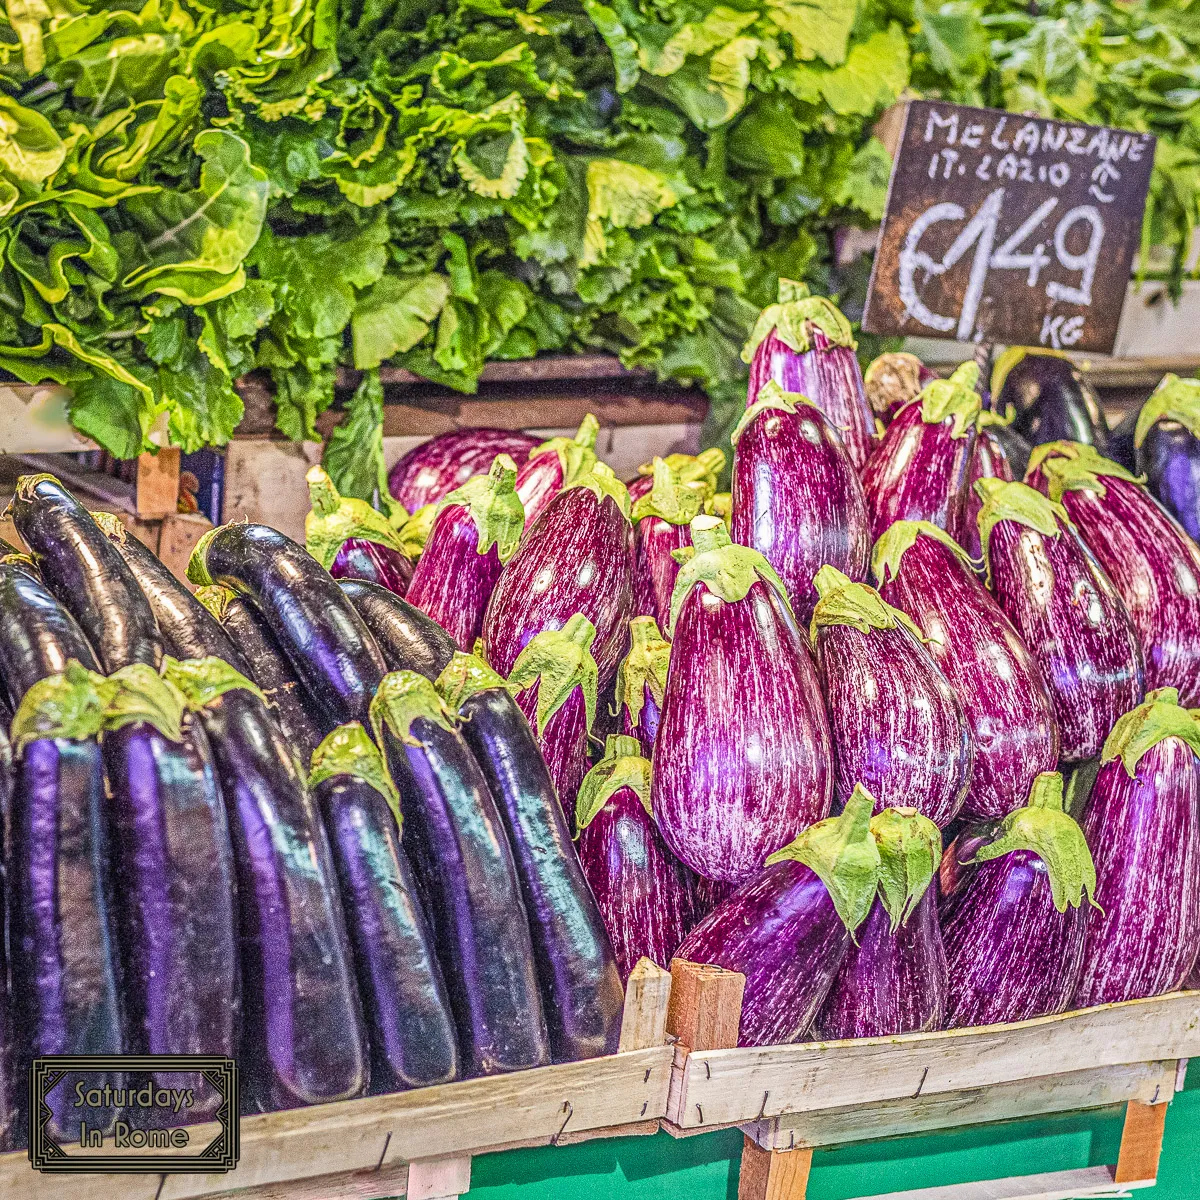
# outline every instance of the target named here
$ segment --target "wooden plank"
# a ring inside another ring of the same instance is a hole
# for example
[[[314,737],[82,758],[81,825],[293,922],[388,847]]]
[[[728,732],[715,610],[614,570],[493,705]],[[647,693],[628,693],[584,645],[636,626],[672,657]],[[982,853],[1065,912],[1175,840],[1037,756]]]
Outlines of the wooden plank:
[[[672,985],[667,1020],[667,1030],[682,1046],[694,1051],[719,1049],[736,1046],[745,981],[744,975],[717,967],[675,959],[671,963]]]
[[[186,568],[195,545],[207,530],[212,528],[212,523],[201,513],[179,514],[166,515],[162,520],[157,549],[158,556],[174,575],[193,591],[195,587],[186,580]]]
[[[1178,1058],[1200,1052],[1200,992],[1184,992],[1005,1025],[842,1042],[816,1042],[770,1047],[693,1051],[674,1074],[667,1118],[681,1126],[750,1121],[785,1113],[802,1112],[962,1090],[1107,1066]]]
[[[645,368],[626,368],[616,356],[600,353],[582,353],[578,354],[551,355],[525,360],[488,362],[482,369],[480,384],[540,382],[567,380],[586,380],[645,377],[651,373]],[[428,380],[402,368],[384,366],[379,373],[384,384],[428,384]],[[338,374],[338,386],[354,386],[359,373],[343,369]]]
[[[560,1134],[555,1144],[561,1146],[577,1144],[582,1142],[608,1138],[652,1136],[658,1132],[661,1126],[660,1120],[654,1119],[639,1122],[577,1132],[573,1133],[569,1129]]]
[[[812,1150],[807,1148],[786,1151],[761,1149],[748,1135],[744,1140],[739,1176],[738,1200],[805,1200],[812,1159]]]
[[[307,1180],[292,1181],[213,1194],[208,1200],[330,1200],[335,1197],[339,1200],[389,1200],[406,1194],[409,1166],[403,1164],[374,1171],[364,1171],[327,1175]],[[112,1176],[107,1176],[110,1188],[107,1194],[111,1196]]]
[[[1128,1190],[1155,1186],[1153,1179],[1120,1184],[1114,1183],[1111,1167],[1101,1165],[1049,1173],[886,1193],[874,1193],[857,1197],[853,1200],[1097,1200],[1123,1197]]]
[[[1135,1099],[1127,1103],[1126,1115],[1114,1178],[1117,1183],[1156,1178],[1161,1154],[1167,1108],[1167,1102],[1148,1104]]]
[[[138,455],[135,498],[137,516],[145,517],[161,517],[178,512],[181,453],[177,447],[161,447],[156,453],[145,452]]]
[[[406,1194],[409,1200],[455,1200],[470,1189],[471,1173],[471,1156],[459,1156],[450,1158],[416,1160],[409,1164]]]
[[[667,1013],[672,979],[670,972],[664,970],[648,958],[643,957],[635,965],[628,979],[618,1051],[624,1052],[665,1045]]]

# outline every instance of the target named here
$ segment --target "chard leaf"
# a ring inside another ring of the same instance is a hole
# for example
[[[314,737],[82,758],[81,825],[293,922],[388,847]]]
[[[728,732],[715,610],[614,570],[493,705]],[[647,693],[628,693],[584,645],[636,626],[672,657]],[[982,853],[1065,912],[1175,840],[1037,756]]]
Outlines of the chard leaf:
[[[858,6],[855,0],[768,0],[768,11],[775,24],[792,38],[793,53],[797,59],[811,60],[819,57],[831,66],[836,66],[846,59],[848,41]]]
[[[62,165],[66,156],[66,147],[62,139],[48,120],[37,110],[21,106],[13,97],[0,95],[0,167],[19,185],[35,189],[51,178]]]
[[[412,277],[386,275],[365,292],[355,307],[352,322],[355,366],[360,369],[374,368],[397,354],[411,349],[430,332],[431,324],[442,310],[450,291],[450,283],[444,275],[432,274]]]
[[[377,369],[364,374],[347,408],[345,416],[329,435],[323,450],[322,463],[341,495],[365,501],[371,501],[376,495],[387,496],[387,474],[383,454],[383,390]]]

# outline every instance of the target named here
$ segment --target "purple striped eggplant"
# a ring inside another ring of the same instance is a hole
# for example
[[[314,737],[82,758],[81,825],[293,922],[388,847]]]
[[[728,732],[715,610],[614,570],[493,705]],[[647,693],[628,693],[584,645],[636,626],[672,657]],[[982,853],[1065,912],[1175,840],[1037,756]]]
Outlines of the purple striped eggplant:
[[[760,553],[731,543],[724,523],[717,517],[699,516],[690,524],[695,554],[680,571],[672,604],[673,646],[654,757],[653,810],[669,846],[693,870],[709,878],[741,882],[757,874],[767,856],[829,813],[833,775],[829,727],[813,662],[794,623],[782,582]]]
[[[692,930],[676,952],[677,959],[717,966],[746,975],[738,1044],[744,1046],[789,1043],[804,1038],[825,1001],[846,958],[854,933],[869,915],[880,879],[880,854],[869,827],[875,799],[861,787],[855,791],[841,815],[814,823],[788,846],[771,855],[763,869],[719,905]]]
[[[582,613],[573,615],[561,630],[548,630],[536,636],[522,652],[508,677],[508,686],[535,734],[570,829],[574,830],[575,798],[589,767],[588,736],[596,716],[598,668],[591,652],[596,630]]]
[[[503,569],[485,614],[482,636],[486,661],[498,672],[508,677],[520,653],[539,632],[561,629],[570,617],[581,612],[596,627],[595,656],[599,668],[601,689],[608,686],[627,647],[628,623],[632,602],[632,569],[630,511],[627,491],[604,463],[596,463],[592,470],[554,497],[539,520],[528,529],[517,551]]]
[[[671,852],[659,833],[650,808],[650,765],[635,739],[621,735],[609,735],[603,759],[589,772],[579,790],[576,816],[579,860],[599,906],[624,984],[640,958],[647,957],[666,970],[690,923],[692,904],[691,873]]]
[[[926,385],[917,398],[898,412],[861,473],[872,524],[872,536],[876,539],[896,520],[924,520],[943,528],[960,544],[964,537],[967,512],[967,484],[982,401],[975,388],[979,377],[978,367],[970,361],[959,366],[948,380],[936,379]]]
[[[676,555],[690,546],[689,522],[701,512],[705,495],[702,484],[698,487],[684,484],[662,458],[655,458],[653,486],[634,503],[631,515],[634,529],[633,608],[635,615],[651,617],[659,625],[665,624],[669,617],[671,598],[680,563]]]
[[[662,459],[683,485],[698,484],[706,496],[716,491],[718,477],[725,468],[727,458],[723,450],[714,447],[705,450],[695,456],[683,453],[670,453]],[[654,482],[655,461],[639,465],[637,477],[626,482],[631,502],[635,502],[652,490]]]
[[[506,453],[520,466],[525,463],[531,452],[543,439],[519,431],[488,428],[472,428],[452,431],[438,435],[422,443],[406,454],[392,467],[388,479],[390,495],[410,513],[431,505],[475,475],[486,471],[497,454]]]
[[[1200,703],[1200,548],[1154,499],[1138,479],[1085,444],[1058,441],[1034,450],[1027,481],[1054,500],[1061,502],[1084,541],[1119,592],[1139,636],[1145,662],[1146,689],[1176,687],[1186,708]]]
[[[823,566],[814,580],[819,598],[812,620],[811,638],[829,716],[835,763],[835,797],[844,804],[859,783],[876,797],[879,810],[909,805],[943,829],[961,810],[970,782],[974,752],[973,738],[961,704],[940,669],[923,646],[921,632],[906,614],[886,603],[872,587],[852,581],[832,566]]]
[[[1077,366],[1061,352],[1038,348],[1012,347],[997,358],[992,372],[991,391],[997,411],[1005,411],[1010,404],[1017,410],[1013,429],[1032,445],[1059,440],[1072,440],[1094,445],[1101,454],[1105,452],[1107,425],[1096,393]]]
[[[405,599],[446,629],[462,652],[470,652],[480,634],[488,601],[505,564],[515,553],[524,525],[524,511],[515,490],[517,471],[512,459],[498,454],[487,474],[477,476],[443,498]]]
[[[552,499],[562,490],[572,486],[590,471],[598,460],[594,449],[599,428],[596,418],[588,412],[573,438],[555,437],[535,447],[517,474],[516,489],[524,509],[526,526],[532,526]]]
[[[1200,380],[1180,378],[1168,373],[1142,407],[1132,436],[1137,469],[1145,475],[1150,491],[1195,541],[1200,542]]]
[[[637,739],[646,758],[651,758],[659,724],[668,671],[670,643],[663,639],[653,617],[634,617],[630,623],[631,649],[619,667],[616,682],[616,702],[620,709],[623,734]]]
[[[917,396],[924,386],[937,377],[935,372],[926,367],[917,356],[904,352],[890,352],[881,355],[870,363],[864,374],[864,390],[869,404],[876,418],[886,426],[902,407]]]
[[[1059,773],[1044,773],[1033,782],[1028,805],[987,826],[969,827],[948,847],[941,863],[942,931],[948,967],[947,1028],[1014,1022],[1067,1011],[1080,981],[1090,905],[1095,903],[1096,873],[1082,830],[1063,810],[1063,782]],[[1089,906],[1082,904],[1086,890]]]
[[[1139,703],[1143,696],[1143,658],[1136,631],[1116,589],[1074,529],[1065,509],[1025,484],[982,478],[976,485],[984,501],[979,517],[980,537],[985,556],[988,579],[994,594],[1041,668],[1053,704],[1060,733],[1060,759],[1075,762],[1096,755],[1118,717]]]
[[[1096,866],[1096,900],[1101,909],[1089,917],[1082,978],[1073,1005],[1081,1007],[1159,995],[1182,986],[1200,954],[1200,714],[1180,707],[1175,689],[1165,688],[1150,692],[1145,701],[1118,721],[1104,745],[1099,772],[1083,810],[1082,824]]]
[[[871,831],[880,855],[879,889],[866,921],[859,929],[814,1026],[814,1037],[823,1040],[888,1036],[941,1029],[946,1014],[947,966],[938,920],[936,876],[942,853],[941,834],[935,825],[911,808],[887,808],[871,819]]]
[[[996,415],[984,410],[980,415],[977,437],[968,472],[967,511],[962,544],[972,559],[982,561],[983,555],[979,539],[978,516],[982,500],[974,485],[977,480],[983,478],[994,478],[1009,482],[1013,481],[1014,475],[1005,450],[995,433],[990,420]]]
[[[975,574],[967,553],[943,531],[927,522],[895,522],[874,547],[871,566],[882,597],[909,615],[926,634],[926,648],[957,695],[972,733],[975,748],[971,784],[964,807],[974,817],[999,818],[1024,805],[1035,776],[1054,769],[1058,759],[1059,737],[1053,706],[1038,667],[1008,618]]]
[[[748,408],[730,437],[734,447],[731,535],[734,541],[759,551],[782,578],[798,620],[807,624],[818,599],[812,580],[820,568],[828,563],[855,580],[865,580],[870,546],[870,520],[862,485],[841,440],[829,419],[806,397],[782,392],[772,379],[758,391],[758,399]]]
[[[753,406],[767,381],[774,381],[782,391],[806,396],[841,434],[848,455],[856,470],[861,471],[872,452],[876,424],[866,397],[849,321],[828,298],[810,295],[806,286],[781,278],[778,302],[762,311],[741,356],[751,366],[746,406]]]
[[[692,926],[696,925],[737,890],[739,885],[730,881],[714,880],[692,873],[693,901]]]

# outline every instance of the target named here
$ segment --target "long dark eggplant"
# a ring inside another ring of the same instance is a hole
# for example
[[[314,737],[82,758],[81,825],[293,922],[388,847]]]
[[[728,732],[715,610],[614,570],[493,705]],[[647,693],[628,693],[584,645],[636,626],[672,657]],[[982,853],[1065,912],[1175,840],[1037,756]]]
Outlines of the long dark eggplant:
[[[634,528],[633,606],[636,615],[650,617],[661,625],[669,620],[670,602],[680,563],[674,555],[690,545],[689,523],[702,509],[706,496],[704,487],[685,484],[663,459],[655,458],[652,486],[634,502],[631,514]]]
[[[1137,470],[1145,475],[1150,491],[1195,541],[1200,541],[1200,380],[1181,378],[1173,374],[1167,374],[1139,411],[1133,438]]]
[[[18,1056],[15,1035],[9,966],[11,951],[8,945],[8,930],[12,927],[8,900],[12,880],[6,870],[0,877],[0,902],[3,906],[5,938],[0,939],[0,1150],[15,1149],[20,1134],[18,1113],[16,1105]],[[15,765],[8,734],[11,717],[3,687],[0,685],[0,826],[3,830],[3,847],[10,847],[12,839],[12,803],[15,778]]]
[[[188,579],[199,585],[223,584],[239,595],[249,596],[279,642],[301,681],[333,725],[367,718],[370,701],[387,668],[382,655],[368,629],[327,571],[302,547],[279,532],[264,525],[238,523],[211,530],[200,539],[188,565]]]
[[[520,467],[543,441],[536,436],[518,431],[487,428],[470,428],[440,434],[422,443],[403,456],[389,472],[388,484],[391,495],[411,513],[433,504],[475,475],[486,470],[498,453],[508,454]]]
[[[362,619],[375,641],[389,670],[412,670],[434,681],[449,663],[457,649],[454,640],[442,627],[411,604],[378,585],[358,580],[341,580],[338,586]]]
[[[623,734],[637,738],[647,759],[651,758],[658,729],[662,705],[664,701],[671,645],[663,638],[653,617],[634,617],[630,624],[631,648],[618,670],[615,694],[616,703],[620,708]]]
[[[165,660],[164,675],[184,693],[189,708],[199,714],[210,741],[230,819],[237,864],[244,1022],[239,1060],[247,1072],[254,1107],[270,1110],[351,1098],[364,1092],[370,1078],[361,1007],[330,848],[295,758],[256,687],[221,659],[212,657],[196,660]]]
[[[314,800],[322,815],[337,872],[364,1005],[371,1053],[371,1091],[380,1093],[449,1082],[458,1077],[460,1068],[457,1035],[446,989],[413,871],[401,840],[400,800],[381,754],[362,726],[354,723],[333,730],[313,753],[309,778]]]
[[[1107,425],[1097,395],[1076,364],[1061,354],[1041,349],[1013,347],[997,358],[992,374],[991,390],[996,410],[1003,411],[1011,403],[1018,413],[1012,428],[1032,445],[1059,440],[1069,440],[1093,445],[1104,454],[1107,437]]]
[[[385,676],[370,707],[375,740],[386,749],[387,759],[400,791],[407,848],[428,903],[438,951],[457,1024],[466,1075],[488,1075],[546,1065],[552,1058],[521,887],[507,834],[484,775],[431,682],[415,672],[401,670]]]
[[[440,693],[461,721],[460,730],[481,769],[506,829],[530,922],[530,931],[554,1062],[572,1061],[616,1052],[619,1040],[625,994],[602,916],[571,842],[570,832],[548,771],[529,724],[501,678],[476,657],[459,653],[437,681]]]
[[[587,413],[573,438],[555,437],[533,448],[518,473],[515,489],[523,507],[527,526],[532,526],[553,498],[561,491],[572,486],[589,472],[598,460],[594,449],[600,426],[593,414]]]

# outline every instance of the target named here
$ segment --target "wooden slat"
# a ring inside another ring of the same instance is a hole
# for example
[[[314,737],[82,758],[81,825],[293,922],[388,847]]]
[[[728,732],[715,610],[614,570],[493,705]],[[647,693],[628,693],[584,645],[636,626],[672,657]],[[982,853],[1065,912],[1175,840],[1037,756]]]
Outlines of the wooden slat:
[[[626,368],[615,355],[591,353],[550,355],[528,360],[496,361],[485,364],[480,377],[480,384],[540,382],[567,380],[604,379],[647,376],[649,372],[643,368]],[[387,384],[429,384],[426,379],[402,368],[384,366],[380,372],[381,381]],[[343,370],[338,373],[338,385],[354,386],[359,373]]]
[[[1093,1166],[1056,1172],[887,1193],[873,1193],[854,1198],[854,1200],[1099,1200],[1124,1196],[1128,1190],[1155,1186],[1153,1179],[1120,1184],[1114,1183],[1111,1166]]]
[[[712,966],[693,963],[676,958],[670,967],[673,981],[667,1020],[667,1032],[683,1046],[693,1050],[715,1050],[736,1046],[745,981],[744,975]]]
[[[643,957],[634,967],[627,983],[619,1046],[621,1052],[665,1045],[667,1013],[672,981],[671,973],[664,970],[648,958]]]
[[[208,1200],[334,1200],[383,1200],[406,1195],[409,1165],[404,1164],[383,1169],[328,1175],[307,1180],[293,1181],[213,1194]],[[120,1200],[125,1200],[123,1184]],[[108,1179],[111,1187],[112,1179],[110,1175]]]
[[[1167,1103],[1147,1104],[1134,1099],[1127,1103],[1126,1115],[1114,1178],[1117,1183],[1156,1178],[1161,1154],[1167,1108]]]
[[[407,1194],[408,1200],[456,1200],[462,1194],[469,1191],[471,1176],[471,1156],[460,1157],[417,1160],[408,1165]]]
[[[181,453],[176,447],[163,447],[155,453],[144,452],[138,456],[135,496],[136,513],[141,517],[161,517],[178,512]]]
[[[745,1137],[739,1175],[738,1200],[805,1200],[812,1159],[812,1150],[807,1148],[785,1151],[761,1149],[751,1138]]]
[[[75,460],[64,454],[23,454],[14,456],[28,469],[28,473],[48,473],[55,476],[89,507],[117,513],[136,513],[135,490],[132,485],[114,477],[80,467]]]
[[[194,586],[186,580],[186,568],[195,545],[207,530],[212,528],[212,524],[202,513],[183,514],[176,513],[163,518],[157,548],[158,557],[178,578],[194,591]]]

